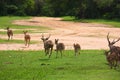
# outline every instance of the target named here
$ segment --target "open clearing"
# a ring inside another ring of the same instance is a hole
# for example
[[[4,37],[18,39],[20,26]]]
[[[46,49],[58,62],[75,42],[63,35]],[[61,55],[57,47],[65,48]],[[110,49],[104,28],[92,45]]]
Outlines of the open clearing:
[[[114,28],[109,25],[100,24],[96,23],[88,23],[74,22],[62,21],[61,18],[45,17],[32,17],[31,19],[23,20],[19,20],[13,21],[13,24],[20,25],[38,26],[43,26],[51,28],[50,30],[45,31],[45,32],[40,30],[35,30],[37,31],[41,31],[41,33],[35,33],[30,33],[32,40],[35,40],[40,42],[41,43],[31,44],[32,45],[28,48],[26,48],[25,49],[24,44],[0,44],[0,50],[32,50],[39,50],[43,49],[43,44],[40,38],[41,38],[41,34],[43,32],[44,32],[44,35],[47,36],[50,34],[51,34],[51,36],[50,38],[53,42],[57,37],[60,41],[58,42],[62,42],[65,43],[66,49],[73,49],[73,43],[78,43],[80,44],[82,49],[108,49],[106,37],[107,33],[110,32],[110,34],[111,38],[116,39],[120,37],[120,29],[118,28]],[[23,34],[15,34],[14,37],[14,39],[19,39],[23,40]],[[7,39],[7,37],[0,35],[0,38],[4,38]],[[118,43],[115,45],[119,45],[120,43]],[[28,28],[27,30],[29,30]]]

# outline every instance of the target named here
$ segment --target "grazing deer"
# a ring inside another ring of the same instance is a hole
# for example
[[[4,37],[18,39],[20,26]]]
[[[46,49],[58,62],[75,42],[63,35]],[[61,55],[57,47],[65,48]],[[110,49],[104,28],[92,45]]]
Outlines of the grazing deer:
[[[120,56],[119,56],[114,52],[111,53],[110,51],[105,51],[106,58],[109,64],[111,69],[114,67],[115,69],[118,65],[119,60],[120,62]]]
[[[62,56],[63,50],[65,50],[65,46],[64,43],[58,43],[59,39],[55,39],[56,49],[57,54],[56,52],[56,59],[59,51],[61,54],[61,58]]]
[[[81,48],[79,44],[78,43],[74,44],[76,43],[73,44],[75,55],[76,57],[79,53],[80,55],[80,52]]]
[[[13,37],[13,32],[9,27],[5,28],[7,29],[8,40],[12,39]]]
[[[49,33],[49,36],[45,38],[43,34],[42,35],[41,41],[42,40],[44,44],[45,55],[49,55],[49,59],[51,56],[54,44],[53,43],[51,40],[47,40],[49,39],[51,35]]]
[[[28,46],[28,48],[30,44],[30,40],[31,38],[29,34],[28,33],[27,35],[28,31],[23,31],[24,34],[25,46]]]

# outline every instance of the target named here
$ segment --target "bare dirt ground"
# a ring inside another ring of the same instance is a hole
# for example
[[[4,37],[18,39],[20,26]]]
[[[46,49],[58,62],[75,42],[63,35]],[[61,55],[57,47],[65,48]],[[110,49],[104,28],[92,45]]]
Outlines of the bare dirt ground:
[[[54,39],[59,39],[59,42],[63,42],[65,45],[67,50],[68,49],[73,49],[73,43],[78,43],[80,44],[82,49],[108,49],[106,37],[107,33],[110,32],[111,41],[113,40],[111,39],[116,39],[120,37],[120,29],[118,28],[113,28],[109,25],[100,24],[96,23],[88,23],[72,22],[61,21],[61,18],[42,17],[33,17],[32,19],[24,20],[17,20],[13,22],[13,24],[22,25],[27,25],[40,26],[44,26],[49,27],[52,29],[45,32],[47,33],[44,33],[45,36],[49,36],[47,35],[51,34],[50,40],[54,41]],[[43,49],[43,44],[41,40],[40,40],[41,36],[41,34],[39,33],[30,33],[32,40],[40,41],[40,42],[40,43],[35,44],[31,44],[29,48],[25,47],[24,44],[0,44],[0,50],[39,50]],[[15,34],[14,37],[14,39],[22,39],[23,41],[23,34]],[[0,34],[1,38],[7,38],[7,36],[1,36]],[[115,44],[119,46],[120,43]],[[35,31],[39,31],[41,30],[37,30]]]

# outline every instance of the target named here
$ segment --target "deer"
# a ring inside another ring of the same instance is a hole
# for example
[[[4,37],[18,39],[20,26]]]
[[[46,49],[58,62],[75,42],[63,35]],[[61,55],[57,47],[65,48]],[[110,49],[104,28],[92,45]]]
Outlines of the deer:
[[[48,37],[44,37],[43,33],[41,39],[43,41],[44,45],[45,54],[46,56],[49,55],[49,59],[51,57],[54,44],[53,44],[52,40],[49,40],[49,39],[51,35],[50,36],[50,33]]]
[[[106,58],[109,64],[111,69],[112,69],[114,66],[115,70],[118,65],[118,62],[120,62],[120,56],[119,56],[114,52],[111,53],[110,51],[105,51]]]
[[[114,40],[111,42],[109,38],[109,34],[108,32],[107,37],[108,45],[110,50],[105,53],[109,54],[108,53],[110,54],[108,55],[107,56],[108,61],[110,64],[111,65],[115,64],[112,62],[116,62],[116,66],[117,64],[118,60],[117,62],[118,59],[120,63],[120,47],[118,46],[114,46],[114,44],[120,40],[120,38],[116,39],[118,40]],[[111,68],[112,68],[112,67],[111,66]]]
[[[7,29],[8,40],[12,39],[13,37],[13,32],[9,27],[5,28]]]
[[[56,59],[59,51],[61,54],[61,59],[62,57],[63,51],[65,50],[65,46],[64,43],[58,43],[59,39],[55,39],[56,49]]]
[[[109,38],[109,34],[108,32],[107,37],[108,45],[111,53],[114,52],[118,55],[120,55],[120,47],[118,46],[114,46],[114,44],[120,40],[120,39],[119,37],[116,41],[115,39],[111,42]]]
[[[74,44],[76,43],[73,44],[75,55],[76,57],[79,53],[80,55],[80,52],[81,48],[79,44],[78,43]]]
[[[31,38],[29,34],[28,33],[27,35],[28,31],[23,31],[24,35],[25,46],[29,47]]]

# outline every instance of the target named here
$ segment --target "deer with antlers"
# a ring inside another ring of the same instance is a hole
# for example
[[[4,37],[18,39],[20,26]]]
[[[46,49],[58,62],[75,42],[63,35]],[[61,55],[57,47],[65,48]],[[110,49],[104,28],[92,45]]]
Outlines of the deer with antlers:
[[[13,32],[9,27],[5,28],[7,29],[8,40],[12,39],[13,37]]]
[[[73,44],[75,55],[76,57],[79,53],[80,55],[80,52],[81,48],[79,44],[78,43],[74,44],[76,43]]]
[[[111,53],[114,52],[118,54],[120,54],[120,47],[118,46],[114,46],[114,44],[120,40],[120,39],[119,37],[116,41],[115,39],[111,42],[109,38],[109,34],[108,32],[107,37],[108,45]]]
[[[118,40],[114,40],[111,42],[109,38],[109,34],[108,32],[107,37],[108,45],[110,50],[106,52],[107,56],[106,54],[107,57],[106,57],[111,67],[112,69],[112,67],[116,67],[117,66],[119,61],[120,61],[120,47],[118,46],[114,46],[114,44],[120,40],[120,38],[116,39]],[[108,54],[109,52],[109,56]]]
[[[44,45],[45,55],[49,55],[49,59],[51,56],[54,44],[53,43],[51,40],[47,40],[49,39],[51,35],[49,33],[49,36],[45,38],[43,34],[42,35],[41,40],[43,41]]]
[[[57,54],[56,52],[56,59],[59,51],[61,53],[61,57],[62,59],[63,50],[65,50],[65,46],[64,43],[58,43],[59,39],[55,39],[56,49]]]
[[[29,47],[30,44],[30,40],[31,38],[29,34],[28,33],[27,35],[28,31],[23,31],[24,34],[25,46]]]

